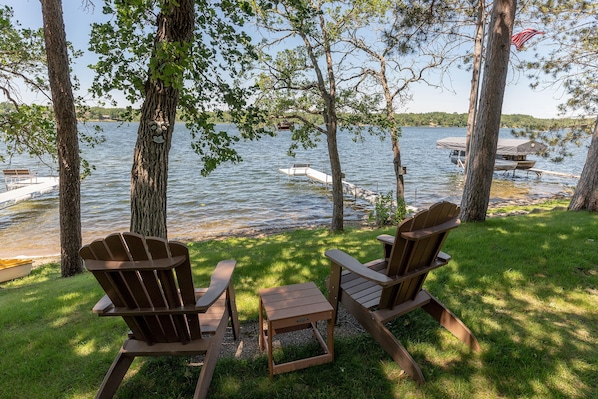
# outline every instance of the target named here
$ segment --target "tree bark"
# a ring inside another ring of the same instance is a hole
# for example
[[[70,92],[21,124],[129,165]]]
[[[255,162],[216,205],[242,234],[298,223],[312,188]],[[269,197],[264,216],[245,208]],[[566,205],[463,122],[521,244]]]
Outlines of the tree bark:
[[[401,132],[400,128],[396,124],[394,114],[393,97],[391,93],[390,86],[386,74],[386,62],[384,58],[380,56],[379,58],[380,64],[380,80],[384,94],[386,105],[386,113],[387,117],[390,122],[390,132],[391,146],[393,154],[393,166],[395,174],[396,184],[396,195],[397,205],[404,201],[404,178],[402,170],[401,152],[399,138]]]
[[[573,211],[586,210],[595,212],[598,211],[598,117],[595,122],[594,129],[591,142],[584,167],[573,196],[569,205],[568,209]]]
[[[325,21],[321,13],[319,17],[320,28],[322,33],[324,54],[326,61],[328,90],[326,90],[326,82],[318,71],[318,83],[319,89],[325,104],[324,117],[326,128],[327,143],[332,179],[333,209],[330,231],[343,231],[344,227],[344,199],[342,183],[342,172],[340,158],[338,151],[337,136],[338,120],[336,110],[336,82],[334,72],[334,66],[332,56],[332,50],[330,44]],[[309,50],[313,65],[317,70],[317,61],[314,57],[311,47]]]
[[[135,148],[131,177],[131,217],[130,230],[140,234],[167,238],[167,186],[169,154],[179,98],[179,90],[176,85],[161,78],[160,71],[169,63],[176,64],[177,59],[167,59],[160,57],[159,50],[163,44],[175,43],[181,45],[188,43],[192,38],[195,18],[194,11],[194,2],[190,0],[181,0],[177,3],[167,0],[157,18],[157,28],[154,51],[150,64],[154,65],[148,73],[148,78],[145,84],[145,99],[141,109],[141,116]]]
[[[342,231],[344,228],[344,198],[342,184],[342,171],[337,142],[337,123],[338,125],[336,110],[336,89],[333,71],[332,70],[332,61],[330,49],[328,46],[326,53],[329,81],[329,92],[322,91],[325,102],[325,113],[324,118],[326,127],[327,145],[332,177],[333,210],[330,231]]]
[[[396,195],[397,205],[404,201],[404,179],[402,163],[401,158],[401,153],[400,144],[398,138],[399,134],[394,127],[391,131],[391,143],[393,155],[393,163],[395,175],[396,183]]]
[[[476,124],[470,147],[470,152],[467,162],[466,180],[461,205],[461,211],[460,218],[464,221],[485,221],[488,206],[493,175],[504,95],[509,61],[512,31],[516,10],[517,0],[495,0],[491,18],[481,96]]]
[[[327,122],[327,142],[332,178],[333,210],[330,231],[342,231],[344,228],[344,199],[342,185],[342,172],[340,158],[338,152],[336,130],[337,132],[336,114]]]
[[[61,0],[41,0],[49,80],[56,123],[57,135],[57,148],[59,167],[59,206],[61,257],[61,273],[63,277],[71,276],[82,272],[82,263],[78,252],[82,244],[81,231],[80,192],[80,161],[76,113],[73,92],[69,72],[69,63]]]
[[[475,39],[472,72],[471,86],[470,90],[469,107],[467,126],[466,143],[465,152],[466,160],[469,152],[470,142],[474,131],[478,105],[479,85],[479,76],[482,63],[483,42],[485,15],[485,0],[479,0],[478,5]]]

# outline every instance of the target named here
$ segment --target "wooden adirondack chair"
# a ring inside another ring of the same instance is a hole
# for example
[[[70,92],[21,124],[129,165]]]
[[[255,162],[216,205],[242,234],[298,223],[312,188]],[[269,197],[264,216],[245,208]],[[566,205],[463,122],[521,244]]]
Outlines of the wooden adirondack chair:
[[[187,247],[181,243],[130,233],[108,235],[105,239],[95,241],[81,248],[80,253],[87,269],[91,271],[107,294],[94,306],[93,311],[100,316],[122,316],[131,330],[120,351],[106,375],[96,398],[110,398],[114,395],[132,362],[136,356],[172,356],[206,354],[196,387],[194,398],[205,398],[207,394],[228,322],[230,318],[235,339],[239,336],[239,328],[234,291],[231,279],[236,263],[232,259],[219,262],[212,275],[209,289],[195,289]]]
[[[441,202],[403,221],[397,229],[396,237],[385,235],[377,237],[384,247],[384,258],[363,264],[340,250],[335,249],[326,251],[325,255],[331,260],[331,272],[329,280],[329,300],[336,312],[339,300],[346,308],[372,336],[413,379],[420,383],[426,382],[418,365],[407,351],[384,324],[400,316],[421,307],[453,334],[477,352],[480,348],[478,341],[464,323],[422,287],[429,271],[447,264],[451,257],[439,251],[449,231],[459,225],[459,209],[456,205],[446,202]]]

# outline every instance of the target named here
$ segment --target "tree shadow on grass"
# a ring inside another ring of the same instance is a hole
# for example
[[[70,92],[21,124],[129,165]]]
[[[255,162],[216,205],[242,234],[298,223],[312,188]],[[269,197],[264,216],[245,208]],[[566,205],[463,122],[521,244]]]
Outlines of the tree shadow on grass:
[[[269,397],[286,398],[393,398],[393,384],[382,372],[378,359],[382,356],[382,352],[374,347],[370,348],[371,343],[368,339],[359,338],[346,341],[341,339],[338,344],[336,362],[269,377],[266,355],[251,360],[226,358],[219,359],[211,385],[208,397],[218,399],[256,399]],[[124,382],[115,397],[120,399],[131,398],[176,398],[191,397],[200,371],[199,367],[191,366],[188,358],[171,358],[148,359],[138,371]],[[300,357],[308,355],[309,347],[291,346],[290,350]],[[356,356],[356,351],[368,353],[368,357]]]
[[[440,398],[455,397],[515,397],[594,398],[598,389],[598,321],[595,310],[598,306],[598,252],[595,247],[598,236],[598,215],[585,213],[551,212],[544,214],[494,219],[478,224],[467,224],[452,232],[443,249],[453,257],[450,264],[431,273],[424,286],[462,319],[480,340],[482,353],[473,353],[421,310],[395,320],[390,327],[420,365],[428,383],[420,387],[400,374],[400,367],[367,335],[336,340],[335,362],[269,378],[265,355],[254,360],[219,359],[209,397],[254,398],[273,396],[293,398],[414,397]],[[92,396],[126,336],[126,325],[118,318],[97,318],[90,310],[103,293],[90,274],[4,291],[0,302],[5,337],[2,351],[10,366],[2,369],[3,376],[19,389],[21,396],[34,391],[24,387],[43,384],[48,397],[72,396],[85,397]],[[218,240],[190,245],[197,286],[206,286],[217,260],[236,259],[239,264],[234,277],[237,296],[250,299],[239,312],[244,322],[257,319],[257,290],[263,287],[315,281],[323,292],[329,269],[323,254],[325,249],[339,248],[364,261],[381,257],[381,250],[375,236],[393,231],[361,231],[354,235],[330,234],[324,229],[279,234],[271,240],[251,239]],[[193,392],[199,371],[187,358],[158,358],[137,363],[119,391],[118,397],[188,397]]]
[[[450,267],[438,271],[435,278],[429,280],[430,291],[441,293],[440,298],[451,309],[459,309],[467,323],[481,342],[483,348],[480,373],[501,397],[548,397],[581,398],[596,397],[598,385],[598,351],[598,319],[595,312],[598,301],[594,290],[598,282],[598,253],[594,248],[598,233],[598,217],[587,213],[550,212],[545,214],[522,216],[490,220],[483,224],[468,224],[455,232],[456,240],[447,242],[447,250],[455,259]],[[585,230],[577,227],[576,219],[589,217],[595,219]],[[480,250],[479,237],[487,237],[491,242],[481,244],[491,250]]]

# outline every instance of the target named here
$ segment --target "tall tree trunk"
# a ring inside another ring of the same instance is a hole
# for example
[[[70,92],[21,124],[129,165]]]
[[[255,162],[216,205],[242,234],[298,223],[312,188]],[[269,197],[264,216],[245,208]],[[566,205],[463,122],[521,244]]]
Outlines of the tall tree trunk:
[[[380,73],[379,75],[381,84],[384,94],[386,105],[386,111],[387,117],[390,123],[390,132],[391,144],[393,155],[393,164],[396,182],[396,195],[397,205],[404,201],[404,179],[402,169],[399,139],[401,132],[401,128],[397,126],[394,114],[393,98],[388,80],[386,74],[386,62],[383,56],[379,56],[380,66]]]
[[[325,103],[324,117],[326,128],[327,144],[332,177],[333,205],[333,210],[330,231],[342,231],[344,228],[344,199],[342,183],[342,172],[337,142],[337,135],[338,121],[336,109],[336,83],[334,71],[334,65],[332,57],[332,52],[326,26],[326,21],[321,13],[319,17],[320,28],[322,33],[324,53],[326,61],[328,91],[326,91],[326,84],[321,75],[318,78],[320,90]],[[310,49],[310,55],[315,66],[317,62],[313,57],[313,53]]]
[[[393,155],[393,163],[395,175],[396,183],[396,196],[397,204],[401,204],[404,200],[404,179],[402,163],[401,158],[401,152],[399,140],[400,128],[393,125],[390,132],[391,138],[391,143]]]
[[[336,113],[330,118],[326,124],[327,134],[327,143],[329,159],[331,167],[333,203],[333,210],[330,231],[342,231],[344,228],[344,199],[342,185],[342,172],[340,159],[338,151],[337,140],[337,128]]]
[[[488,206],[495,162],[501,115],[509,61],[512,31],[516,10],[517,0],[495,0],[494,2],[488,38],[487,52],[478,115],[470,147],[470,152],[467,162],[467,170],[465,187],[461,203],[461,211],[460,218],[464,221],[485,221]]]
[[[134,153],[131,180],[131,216],[130,231],[142,234],[167,238],[167,186],[169,154],[179,98],[179,92],[176,82],[169,82],[160,77],[161,70],[168,63],[176,64],[177,59],[167,59],[159,54],[162,46],[174,43],[179,44],[181,49],[191,40],[194,27],[194,0],[179,0],[178,5],[173,1],[166,1],[157,19],[157,29],[154,52],[150,64],[154,65],[148,73],[148,78],[145,85],[145,99],[141,109],[141,118]]]
[[[573,196],[569,205],[568,209],[574,211],[583,210],[598,211],[598,116],[594,126],[594,131],[584,167]]]
[[[57,147],[59,167],[59,206],[61,257],[61,273],[63,277],[71,276],[82,272],[82,263],[78,252],[82,244],[81,231],[80,192],[80,161],[76,113],[73,92],[69,72],[69,63],[61,0],[41,0],[48,71],[57,131]]]
[[[478,105],[479,85],[479,76],[482,63],[483,43],[485,14],[485,0],[479,0],[478,5],[475,40],[474,48],[470,94],[469,103],[469,110],[468,115],[465,153],[466,159],[469,152],[470,141],[474,131]]]
[[[344,198],[342,184],[342,171],[337,141],[337,121],[334,75],[330,68],[329,75],[330,92],[321,91],[325,102],[324,120],[326,128],[327,146],[332,178],[333,210],[330,231],[342,231],[344,228]],[[331,66],[331,61],[330,53],[328,53],[328,65]]]

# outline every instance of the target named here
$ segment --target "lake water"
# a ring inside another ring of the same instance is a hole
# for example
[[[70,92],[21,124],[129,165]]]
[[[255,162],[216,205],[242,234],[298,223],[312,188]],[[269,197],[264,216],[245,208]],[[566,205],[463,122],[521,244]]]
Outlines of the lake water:
[[[191,239],[250,230],[303,226],[329,223],[332,209],[331,196],[328,191],[299,177],[291,178],[277,172],[279,168],[288,168],[294,163],[310,163],[313,168],[329,173],[325,140],[315,149],[298,151],[296,159],[286,155],[290,142],[290,132],[279,132],[278,137],[269,137],[257,142],[240,143],[238,149],[245,161],[236,165],[224,164],[208,177],[202,177],[200,159],[189,147],[190,138],[184,126],[178,125],[175,130],[170,157],[168,192],[168,233],[170,239]],[[107,141],[93,149],[82,148],[83,156],[97,168],[82,184],[82,230],[84,243],[116,231],[127,231],[129,227],[129,203],[130,171],[138,124],[101,123]],[[443,137],[465,135],[465,128],[408,128],[403,129],[401,144],[403,164],[408,168],[405,178],[406,202],[410,205],[421,207],[443,199],[459,203],[463,186],[463,176],[449,160],[448,151],[435,148],[435,141]],[[0,209],[0,258],[59,254],[58,197],[55,193]],[[390,143],[368,135],[363,142],[354,142],[351,135],[340,132],[338,140],[342,166],[346,181],[371,190],[385,193],[394,189],[394,176]],[[518,171],[515,176],[495,173],[491,196],[493,200],[546,197],[567,191],[567,187],[575,184],[576,180],[544,175],[538,179],[535,174]],[[588,148],[574,149],[575,156],[558,165],[538,158],[536,168],[575,174],[581,174]],[[28,167],[42,176],[52,174],[51,169],[23,155],[1,165],[2,169]],[[363,219],[371,208],[367,203],[346,201],[345,220]],[[503,129],[500,137],[510,137],[510,130]],[[236,129],[232,126],[222,126],[232,131]]]

